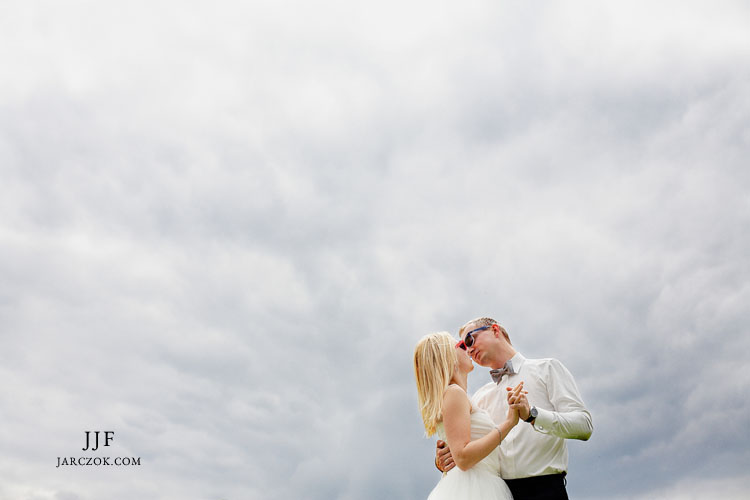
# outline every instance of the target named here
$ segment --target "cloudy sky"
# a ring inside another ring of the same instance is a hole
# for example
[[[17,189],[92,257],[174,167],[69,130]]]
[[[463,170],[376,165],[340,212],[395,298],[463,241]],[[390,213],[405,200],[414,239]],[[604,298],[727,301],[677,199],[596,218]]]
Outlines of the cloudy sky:
[[[596,426],[590,442],[570,442],[569,492],[578,499],[746,498],[750,482],[749,324],[750,320],[750,6],[741,1],[587,2],[473,1],[469,2],[298,0],[101,2],[4,0],[0,9],[0,486],[0,500],[343,499],[425,498],[440,477],[432,465],[434,439],[424,439],[411,364],[413,345],[426,332],[456,329],[471,317],[491,315],[507,327],[516,347],[528,357],[557,357],[573,372]],[[140,457],[140,467],[56,467],[58,457]],[[86,430],[115,431],[109,451],[82,452]],[[487,381],[487,369],[478,366],[470,378],[470,390]]]

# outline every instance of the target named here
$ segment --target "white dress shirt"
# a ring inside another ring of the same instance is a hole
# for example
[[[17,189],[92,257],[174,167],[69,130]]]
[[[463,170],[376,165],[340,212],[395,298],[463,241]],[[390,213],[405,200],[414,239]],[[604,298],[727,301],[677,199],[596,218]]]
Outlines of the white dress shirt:
[[[571,373],[557,359],[527,359],[518,352],[510,359],[515,374],[504,375],[499,384],[491,382],[477,390],[472,399],[472,403],[488,412],[497,425],[506,419],[508,408],[506,387],[513,387],[523,380],[530,406],[538,409],[538,415],[533,425],[520,421],[500,443],[500,474],[505,480],[567,472],[568,456],[565,439],[588,440],[593,430],[591,415],[584,405]]]

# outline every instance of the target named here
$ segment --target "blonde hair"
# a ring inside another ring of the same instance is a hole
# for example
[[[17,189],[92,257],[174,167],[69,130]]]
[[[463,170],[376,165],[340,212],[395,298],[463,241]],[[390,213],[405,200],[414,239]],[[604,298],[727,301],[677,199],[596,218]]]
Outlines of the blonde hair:
[[[487,317],[480,317],[467,322],[459,330],[459,338],[463,338],[463,336],[469,325],[472,325],[476,327],[482,327],[487,326],[498,325],[500,331],[506,339],[508,343],[512,345],[512,343],[507,332],[503,326],[498,323],[494,319]]]
[[[414,353],[414,366],[417,388],[419,405],[427,437],[432,436],[436,431],[437,424],[442,420],[442,413],[443,395],[450,382],[457,364],[457,358],[454,350],[456,341],[449,332],[438,332],[426,335],[417,343]]]

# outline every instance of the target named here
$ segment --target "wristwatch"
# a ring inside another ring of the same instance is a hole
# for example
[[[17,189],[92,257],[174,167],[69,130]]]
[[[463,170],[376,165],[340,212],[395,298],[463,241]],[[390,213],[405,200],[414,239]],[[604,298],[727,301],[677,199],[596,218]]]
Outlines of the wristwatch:
[[[538,416],[538,411],[536,407],[532,407],[530,410],[529,417],[523,421],[530,423]]]

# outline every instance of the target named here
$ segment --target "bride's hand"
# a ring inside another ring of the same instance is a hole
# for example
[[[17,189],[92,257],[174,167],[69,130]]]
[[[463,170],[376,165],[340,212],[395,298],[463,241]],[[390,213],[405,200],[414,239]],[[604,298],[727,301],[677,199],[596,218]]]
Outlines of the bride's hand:
[[[509,392],[507,396],[509,407],[506,420],[514,427],[518,422],[520,417],[519,413],[518,404],[524,399],[527,392],[523,390],[523,382],[521,382],[514,388],[507,388]]]
[[[519,415],[518,410],[511,406],[510,408],[509,406],[508,412],[506,417],[506,421],[510,424],[511,427],[516,426],[519,421]]]

